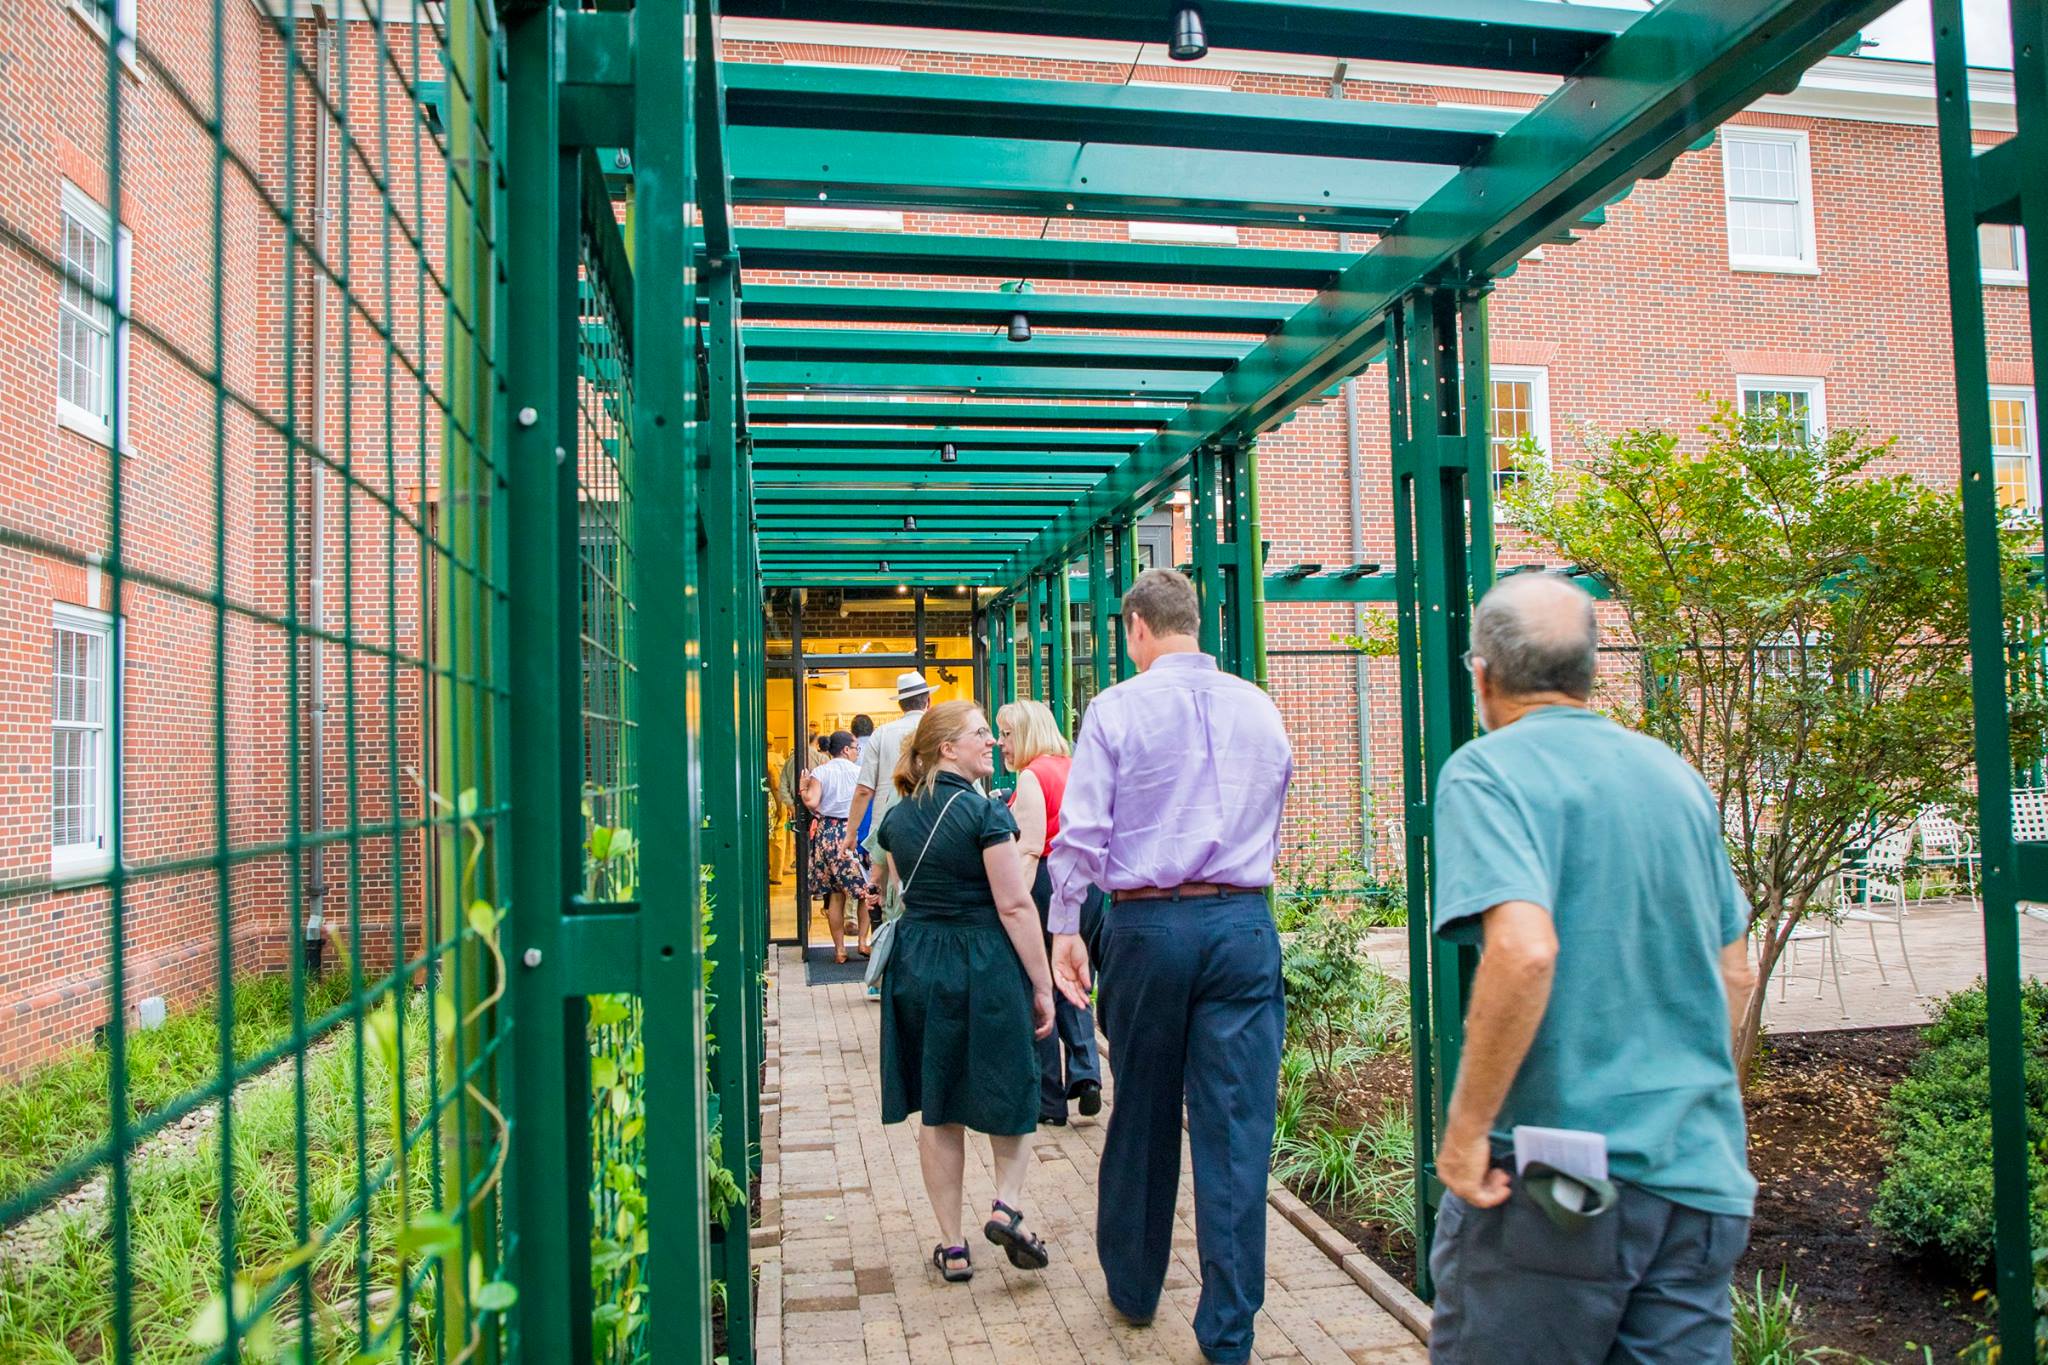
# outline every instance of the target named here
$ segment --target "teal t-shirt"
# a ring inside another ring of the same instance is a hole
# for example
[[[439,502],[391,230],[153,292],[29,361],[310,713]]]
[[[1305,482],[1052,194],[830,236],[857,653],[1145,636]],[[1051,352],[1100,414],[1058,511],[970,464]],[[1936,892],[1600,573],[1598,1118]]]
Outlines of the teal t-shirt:
[[[1561,706],[1540,709],[1457,750],[1442,770],[1434,815],[1437,932],[1475,941],[1481,914],[1504,901],[1527,901],[1548,909],[1560,941],[1551,994],[1542,1023],[1496,1121],[1498,1141],[1520,1124],[1601,1132],[1608,1141],[1610,1175],[1677,1203],[1714,1213],[1751,1214],[1757,1185],[1747,1167],[1745,1122],[1734,1064],[1719,951],[1747,932],[1747,903],[1732,874],[1715,802],[1701,776],[1666,746],[1587,709]]]

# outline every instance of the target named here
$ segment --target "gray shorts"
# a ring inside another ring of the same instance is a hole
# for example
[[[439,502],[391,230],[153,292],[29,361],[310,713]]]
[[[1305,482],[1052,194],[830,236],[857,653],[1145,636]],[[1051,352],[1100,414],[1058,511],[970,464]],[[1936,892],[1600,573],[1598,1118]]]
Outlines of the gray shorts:
[[[1518,1184],[1506,1205],[1481,1211],[1446,1192],[1440,1208],[1429,1262],[1436,1289],[1430,1349],[1432,1365],[1726,1365],[1732,1358],[1730,1277],[1748,1242],[1749,1218],[1690,1209],[1629,1185],[1617,1185],[1621,1199],[1611,1211],[1573,1232],[1560,1231]]]

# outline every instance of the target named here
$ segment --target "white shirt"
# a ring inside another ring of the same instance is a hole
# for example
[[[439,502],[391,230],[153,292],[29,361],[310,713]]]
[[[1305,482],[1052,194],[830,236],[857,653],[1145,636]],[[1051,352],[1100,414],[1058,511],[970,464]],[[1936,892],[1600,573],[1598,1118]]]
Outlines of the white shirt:
[[[852,761],[843,757],[830,760],[820,765],[809,774],[819,784],[820,792],[816,810],[822,817],[843,819],[847,817],[858,780],[858,770]]]
[[[925,713],[921,709],[909,712],[881,726],[863,742],[859,767],[858,785],[869,787],[873,794],[871,802],[870,845],[881,826],[881,821],[900,799],[894,785],[893,776],[904,746],[915,733]]]

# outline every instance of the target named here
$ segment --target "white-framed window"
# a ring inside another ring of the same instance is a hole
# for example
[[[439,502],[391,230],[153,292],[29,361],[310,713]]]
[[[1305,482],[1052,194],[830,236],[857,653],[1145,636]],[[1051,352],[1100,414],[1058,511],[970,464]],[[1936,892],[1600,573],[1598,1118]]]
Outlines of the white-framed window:
[[[1729,260],[1732,269],[1792,273],[1818,273],[1814,236],[1814,217],[1808,137],[1804,131],[1730,127],[1721,132]]]
[[[1519,475],[1513,467],[1514,449],[1524,436],[1531,437],[1547,458],[1551,449],[1547,368],[1535,366],[1493,366],[1490,371],[1490,428],[1495,486]]]
[[[111,443],[117,401],[125,448],[128,444],[129,330],[123,316],[127,312],[132,252],[131,235],[124,229],[115,233],[105,209],[70,182],[62,184],[59,256],[64,273],[60,284],[56,347],[57,377],[56,413],[60,424],[104,445]],[[123,378],[115,395],[116,366]]]
[[[2027,283],[2025,240],[2024,229],[2014,225],[1985,223],[1979,225],[1980,262],[1983,281],[1988,284],[2023,284]]]
[[[114,799],[111,756],[111,712],[118,675],[116,633],[111,616],[65,603],[53,606],[51,720],[52,731],[51,866],[53,878],[68,879],[99,875],[111,870]]]
[[[136,19],[136,0],[68,0],[70,10],[103,42],[108,34],[108,23],[111,16],[116,34],[116,54],[132,74],[137,70],[135,47]]]
[[[1819,379],[1781,376],[1738,376],[1737,383],[1740,412],[1744,417],[1771,417],[1781,410],[1801,425],[1806,439],[1810,442],[1826,428],[1824,381]]]
[[[904,216],[901,211],[821,206],[789,206],[784,209],[784,225],[788,228],[815,228],[899,232],[904,231]]]
[[[2038,512],[2042,505],[2034,438],[2035,434],[2034,393],[2030,388],[1995,386],[1990,391],[1990,421],[1997,499],[2000,509],[2023,512]]]
[[[1236,246],[1239,242],[1238,228],[1233,225],[1196,222],[1161,221],[1134,221],[1127,223],[1129,241],[1150,243]]]

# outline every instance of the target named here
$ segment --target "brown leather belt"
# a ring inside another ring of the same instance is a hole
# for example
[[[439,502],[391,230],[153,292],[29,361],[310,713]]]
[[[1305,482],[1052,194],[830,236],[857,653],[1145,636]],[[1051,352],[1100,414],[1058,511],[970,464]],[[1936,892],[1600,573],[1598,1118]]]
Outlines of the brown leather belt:
[[[1188,882],[1172,888],[1136,888],[1113,891],[1113,901],[1181,899],[1215,897],[1234,895],[1264,895],[1265,887],[1249,887],[1203,882]]]

